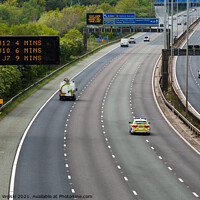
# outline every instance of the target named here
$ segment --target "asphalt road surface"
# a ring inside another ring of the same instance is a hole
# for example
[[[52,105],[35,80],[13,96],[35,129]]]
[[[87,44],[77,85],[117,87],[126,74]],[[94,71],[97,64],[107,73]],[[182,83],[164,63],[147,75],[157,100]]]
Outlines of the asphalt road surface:
[[[198,197],[199,185],[199,156],[184,143],[163,119],[154,102],[151,86],[151,78],[154,65],[159,55],[162,44],[161,36],[157,35],[157,40],[155,35],[151,37],[151,42],[147,44],[136,45],[128,50],[107,66],[103,72],[89,84],[74,107],[68,119],[67,134],[67,152],[69,160],[70,171],[74,185],[78,194],[91,194],[94,199],[154,199],[167,199],[182,200],[195,199]],[[152,122],[152,133],[150,137],[144,135],[130,136],[128,131],[129,127],[128,122],[132,120],[132,115],[146,117]]]
[[[164,199],[185,200],[198,198],[200,186],[200,163],[199,156],[183,142],[165,121],[157,108],[153,98],[151,82],[153,69],[160,54],[163,43],[161,34],[149,34],[151,41],[143,43],[143,38],[137,39],[137,43],[127,48],[118,48],[103,57],[89,67],[74,78],[78,91],[78,98],[76,102],[58,100],[58,94],[51,99],[34,122],[29,131],[22,147],[17,167],[14,194],[34,196],[41,195],[48,195],[46,199],[52,199],[55,194],[55,200],[60,195],[78,195],[79,199],[86,197],[97,200],[110,200],[133,199],[156,200]],[[130,136],[128,123],[134,116],[147,117],[152,123],[152,132],[151,136],[139,135]],[[29,199],[21,197],[15,199]],[[67,199],[63,196],[59,199]]]
[[[55,195],[55,197],[61,195],[59,199],[65,199],[66,196],[62,197],[62,195],[73,195],[74,193],[73,185],[67,167],[67,157],[65,152],[66,148],[63,140],[65,132],[66,119],[73,105],[73,101],[59,101],[58,94],[56,94],[40,113],[30,128],[28,132],[22,147],[17,165],[14,188],[15,199],[28,199],[32,197],[37,198],[47,195],[47,199]],[[96,75],[109,63],[127,49],[125,48],[118,48],[98,60],[74,78],[77,88],[78,86],[77,97],[91,79]],[[140,37],[138,41],[143,40]]]
[[[198,70],[200,70],[200,60],[199,56],[189,56],[188,61],[188,99],[190,103],[195,109],[199,114],[200,112],[200,105],[199,101],[200,97],[200,78],[198,78]],[[184,95],[186,96],[186,56],[180,56],[177,58],[176,73],[177,79],[181,89]],[[194,33],[190,38],[189,41],[189,45],[200,45],[200,40],[199,36],[200,32],[200,27],[199,25],[197,29]],[[186,44],[185,46],[182,48],[186,48]]]

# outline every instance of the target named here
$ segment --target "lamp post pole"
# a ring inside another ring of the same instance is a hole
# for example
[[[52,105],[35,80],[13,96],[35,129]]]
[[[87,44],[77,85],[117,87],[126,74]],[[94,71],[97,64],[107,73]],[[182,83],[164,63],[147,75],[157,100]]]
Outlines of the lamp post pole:
[[[167,40],[167,39],[166,36],[167,38],[166,31],[166,24],[167,26],[166,19],[166,0],[164,0],[164,49],[166,49],[167,44],[166,46]]]
[[[173,61],[173,1],[171,1],[171,90],[172,92],[172,87],[173,83],[172,82],[172,75]]]
[[[186,51],[186,118],[188,114],[188,31],[189,33],[188,29],[189,25],[188,26],[189,22],[189,0],[187,0],[187,41],[186,46],[187,44]]]

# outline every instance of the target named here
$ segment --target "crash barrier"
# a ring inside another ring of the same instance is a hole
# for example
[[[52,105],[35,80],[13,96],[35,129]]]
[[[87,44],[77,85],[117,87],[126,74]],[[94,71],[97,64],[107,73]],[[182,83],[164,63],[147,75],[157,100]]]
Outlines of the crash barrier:
[[[181,46],[180,45],[183,41],[184,40],[186,39],[187,31],[186,30],[179,35],[179,36],[174,38],[174,43],[175,47]],[[197,26],[200,21],[200,18],[196,19],[189,27],[189,33],[194,30],[192,29],[195,28],[195,26]]]
[[[198,129],[186,119],[183,115],[168,102],[165,97],[160,86],[161,86],[162,77],[160,72],[155,71],[157,70],[161,70],[162,56],[160,56],[155,67],[155,69],[153,75],[153,81],[154,79],[153,83],[154,91],[155,91],[157,87],[159,89],[159,93],[161,96],[161,98],[167,107],[180,119],[184,122],[196,136],[200,136],[200,130]],[[156,85],[155,81],[156,81],[155,79],[157,77],[158,82]],[[158,95],[156,95],[157,100],[159,99]],[[191,115],[193,115],[192,113],[188,111]],[[196,118],[195,115],[194,117]],[[198,120],[200,121],[199,118]]]
[[[122,38],[115,40],[104,45],[102,45],[99,47],[83,55],[68,63],[62,66],[53,72],[41,79],[24,90],[12,98],[6,103],[0,107],[0,112],[13,102],[13,101],[22,95],[26,92],[42,82],[43,81],[57,73],[57,72],[70,65],[91,54],[105,47],[120,41],[121,39]],[[132,33],[125,36],[128,37],[134,34]]]
[[[197,128],[186,119],[183,115],[168,102],[164,96],[162,92],[161,93],[162,98],[164,101],[166,106],[180,119],[185,123],[196,136],[200,136],[200,130]],[[196,118],[196,116],[195,116],[189,111],[187,112],[191,114],[189,115],[191,115]],[[159,85],[162,79],[162,76],[159,81]],[[159,88],[160,90],[162,89],[160,88]]]

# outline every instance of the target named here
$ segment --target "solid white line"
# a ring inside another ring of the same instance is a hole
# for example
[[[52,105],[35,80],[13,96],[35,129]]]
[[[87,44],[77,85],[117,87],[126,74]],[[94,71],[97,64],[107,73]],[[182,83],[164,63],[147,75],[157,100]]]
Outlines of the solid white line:
[[[160,58],[157,60],[157,64],[156,62],[152,75],[152,90],[154,99],[159,110],[161,114],[170,127],[174,130],[181,139],[189,146],[199,155],[200,155],[200,152],[196,149],[182,136],[172,125],[166,117],[160,107],[156,98],[155,92],[154,89],[154,76],[156,68],[156,67],[158,64],[158,62]]]
[[[21,139],[16,152],[12,168],[10,184],[10,187],[9,192],[10,196],[9,200],[13,200],[14,188],[15,177],[17,164],[18,162],[19,156],[23,143],[28,132],[30,128],[34,121],[41,111],[53,97],[58,91],[56,91],[45,103],[38,111],[33,118],[26,129]]]
[[[47,104],[56,94],[59,90],[58,90],[53,93],[53,94],[41,107],[35,115],[31,121],[23,134],[23,135],[20,141],[17,149],[16,152],[12,168],[10,183],[9,194],[12,197],[8,199],[11,200],[13,200],[12,195],[13,197],[14,191],[14,185],[16,170],[17,165],[19,157],[20,152],[24,141],[29,129],[31,129],[30,128],[34,121],[41,111]],[[97,59],[95,60],[83,69],[80,71],[74,76],[70,79],[73,79],[90,66],[98,60],[100,60],[100,59],[114,50],[118,48],[118,46],[109,51],[105,54],[101,56]],[[75,102],[74,104],[76,104]],[[69,114],[68,116],[70,116]]]

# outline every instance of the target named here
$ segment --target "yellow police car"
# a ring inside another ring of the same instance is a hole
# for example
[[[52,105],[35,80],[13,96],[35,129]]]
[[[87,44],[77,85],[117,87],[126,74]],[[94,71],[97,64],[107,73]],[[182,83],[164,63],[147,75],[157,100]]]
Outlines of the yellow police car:
[[[135,133],[147,133],[149,136],[151,133],[151,125],[150,127],[151,122],[148,122],[146,118],[141,118],[142,117],[138,118],[133,118],[135,119],[131,122],[129,122],[130,126],[130,130],[129,131],[132,136]]]

